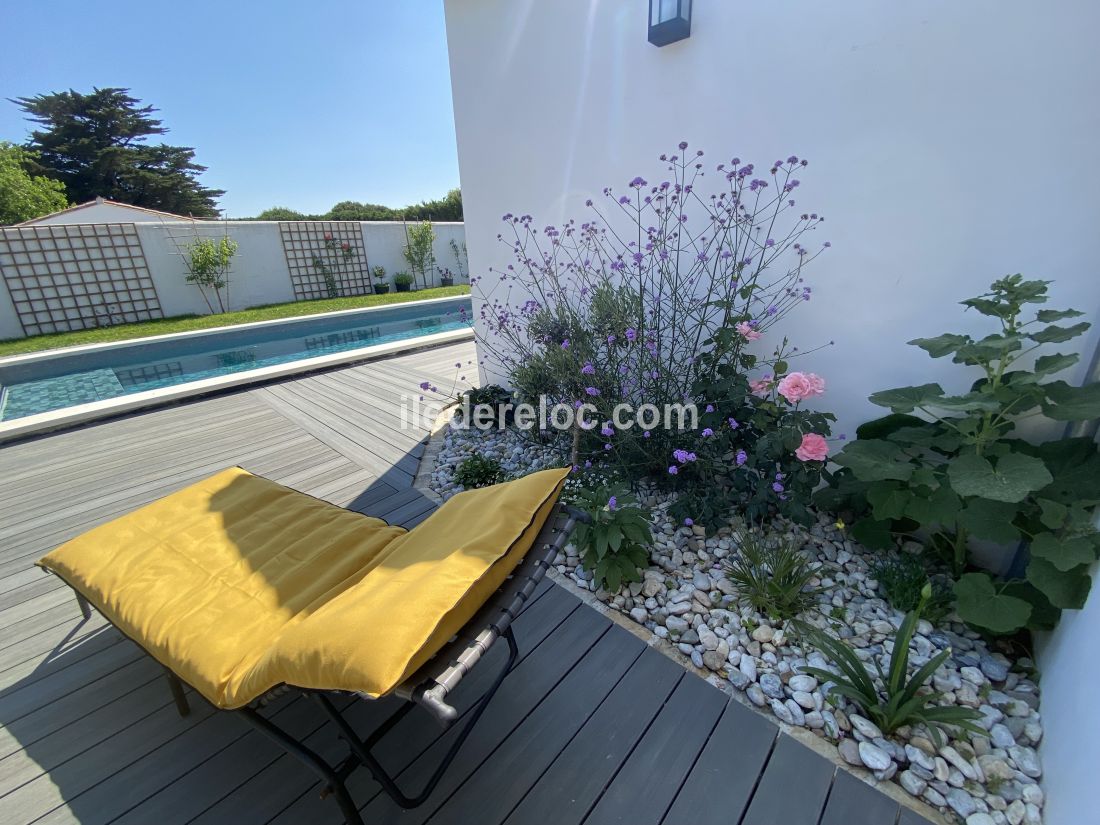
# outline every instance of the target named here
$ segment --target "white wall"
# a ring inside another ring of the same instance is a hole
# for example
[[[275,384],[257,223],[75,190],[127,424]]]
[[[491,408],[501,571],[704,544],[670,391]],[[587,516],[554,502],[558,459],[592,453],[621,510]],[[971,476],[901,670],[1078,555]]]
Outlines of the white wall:
[[[259,305],[295,301],[295,295],[284,251],[278,222],[236,221],[158,221],[134,224],[165,317],[188,314],[206,314],[209,310],[198,288],[186,282],[186,268],[177,246],[186,244],[197,236],[218,238],[226,233],[239,244],[230,273],[230,309],[237,310]],[[394,274],[408,269],[402,253],[406,242],[405,225],[399,222],[362,222],[361,227],[367,263],[370,267],[384,266],[390,284]],[[463,222],[440,222],[432,224],[437,238],[433,247],[439,268],[449,268],[458,277],[458,268],[449,242],[453,240],[461,247],[465,240]],[[23,331],[7,291],[0,280],[0,340],[23,337]],[[438,271],[429,272],[431,285],[439,285]],[[75,214],[85,214],[104,205],[97,205]]]
[[[230,279],[230,303],[232,310],[296,300],[284,253],[278,222],[229,221],[227,234],[240,245],[233,261]],[[203,237],[219,238],[227,231],[222,222],[184,222],[176,223],[138,224],[137,229],[165,315],[204,314],[208,311],[199,290],[185,281],[186,269],[173,241],[173,236],[185,243],[198,232]],[[390,283],[394,273],[408,269],[402,254],[405,243],[404,225],[398,222],[362,222],[361,226],[367,263],[370,267],[384,266]],[[437,238],[434,247],[438,266],[455,269],[453,255],[448,243],[452,238],[461,245],[464,241],[463,223],[432,223]],[[439,284],[438,273],[432,273],[434,286]]]
[[[828,217],[819,238],[834,245],[809,272],[815,298],[790,317],[787,331],[804,349],[832,339],[837,344],[799,365],[824,375],[830,389],[820,405],[839,413],[838,434],[884,412],[865,401],[874,390],[935,380],[954,390],[969,384],[952,365],[904,344],[913,337],[987,328],[975,313],[962,314],[955,302],[979,293],[995,278],[1012,273],[1054,280],[1052,305],[1075,307],[1097,322],[1100,288],[1093,246],[1100,215],[1100,166],[1094,146],[1100,130],[1100,69],[1094,37],[1100,29],[1100,6],[1090,0],[929,0],[915,3],[695,0],[691,38],[658,50],[646,41],[646,2],[636,0],[445,0],[459,158],[471,269],[476,275],[508,263],[508,251],[495,240],[503,213],[532,213],[538,226],[586,215],[582,204],[608,184],[621,188],[637,174],[651,180],[663,170],[656,157],[684,140],[705,151],[711,164],[737,156],[763,167],[792,153],[809,159],[799,203]],[[1096,664],[1083,661],[1100,633],[1100,595],[1082,613],[1067,613],[1045,656],[1049,825],[1069,825],[1094,820],[1094,790],[1083,773],[1097,763],[1096,741],[1083,741],[1100,723],[1088,686],[1097,684]],[[1072,342],[1086,356],[1067,380],[1081,382],[1100,333]]]
[[[123,204],[104,202],[97,202],[77,209],[63,210],[57,213],[26,222],[27,225],[99,223],[126,223],[159,222],[165,220],[165,213],[159,213],[153,210],[131,207]]]
[[[1100,133],[1100,77],[1093,39],[1100,26],[1100,6],[1084,0],[1040,4],[1022,0],[938,0],[917,3],[696,0],[691,38],[660,49],[646,41],[646,3],[620,0],[447,0],[446,9],[457,136],[471,268],[476,275],[508,261],[507,251],[495,239],[504,212],[534,214],[538,226],[587,215],[583,202],[609,184],[621,188],[636,174],[653,180],[664,168],[655,158],[684,139],[706,151],[711,164],[737,156],[763,167],[792,153],[809,159],[798,202],[828,217],[814,241],[829,239],[834,247],[808,271],[815,299],[790,317],[789,332],[804,349],[835,339],[836,345],[801,364],[826,377],[830,391],[821,404],[840,414],[836,433],[852,433],[858,423],[882,412],[865,401],[871,391],[939,378],[946,365],[903,343],[914,337],[984,327],[974,312],[964,316],[955,302],[978,293],[996,277],[1015,272],[1056,280],[1053,302],[1098,315],[1100,288],[1091,247],[1100,216],[1095,136]],[[970,381],[943,376],[945,385],[961,388]],[[1095,331],[1081,346],[1090,353],[1098,339]]]

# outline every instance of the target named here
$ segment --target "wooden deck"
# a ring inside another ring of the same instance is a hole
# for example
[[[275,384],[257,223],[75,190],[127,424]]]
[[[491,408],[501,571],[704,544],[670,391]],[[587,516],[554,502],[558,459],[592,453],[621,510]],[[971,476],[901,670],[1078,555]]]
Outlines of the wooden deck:
[[[430,421],[402,431],[396,402],[423,380],[450,387],[455,363],[473,358],[473,345],[463,344],[332,371],[128,417],[0,449],[0,817],[3,823],[339,823],[337,807],[319,796],[307,770],[229,714],[217,712],[192,693],[190,717],[178,717],[159,666],[97,616],[82,622],[70,590],[31,565],[44,552],[81,531],[233,464],[330,501],[410,526],[428,516],[434,503],[410,487]],[[784,734],[771,722],[676,665],[557,586],[546,583],[515,625],[522,656],[430,801],[412,812],[399,811],[364,770],[348,784],[368,823],[588,823],[768,825],[926,825],[925,821]],[[409,788],[423,781],[450,740],[423,712],[413,712],[385,741],[382,758]],[[343,748],[315,707],[300,699],[286,698],[268,708],[278,723],[333,760]],[[346,702],[352,720],[365,734],[391,711],[390,702]],[[489,662],[465,680],[455,696],[461,711],[470,708],[495,668]]]

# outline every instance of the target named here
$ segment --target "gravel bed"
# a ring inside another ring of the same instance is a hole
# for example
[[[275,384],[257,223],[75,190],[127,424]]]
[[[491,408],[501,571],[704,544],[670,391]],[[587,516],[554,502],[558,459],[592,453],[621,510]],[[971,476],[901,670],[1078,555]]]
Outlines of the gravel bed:
[[[977,708],[986,734],[951,737],[939,748],[923,726],[903,728],[887,737],[843,698],[831,695],[815,678],[800,672],[805,665],[834,670],[818,651],[804,652],[785,627],[737,603],[737,591],[722,573],[722,560],[737,553],[737,523],[709,535],[701,527],[672,524],[666,516],[667,500],[648,494],[645,502],[653,508],[654,545],[644,579],[612,594],[597,588],[570,548],[555,560],[556,569],[608,605],[676,646],[695,666],[716,673],[757,707],[788,725],[802,727],[835,745],[843,762],[872,773],[878,781],[894,781],[909,793],[967,825],[1041,825],[1044,795],[1039,783],[1043,771],[1036,749],[1043,736],[1033,662],[996,648],[951,615],[936,625],[922,619],[911,645],[910,673],[947,648],[952,654],[931,680],[945,703]],[[875,660],[887,668],[895,632],[904,617],[883,599],[871,570],[878,555],[854,542],[824,515],[809,529],[780,520],[771,527],[799,545],[817,569],[818,606],[801,617],[846,640],[873,671]],[[445,498],[461,489],[452,478],[457,463],[474,453],[498,459],[508,473],[516,475],[562,464],[562,443],[536,444],[514,432],[448,431],[432,477],[433,488]]]

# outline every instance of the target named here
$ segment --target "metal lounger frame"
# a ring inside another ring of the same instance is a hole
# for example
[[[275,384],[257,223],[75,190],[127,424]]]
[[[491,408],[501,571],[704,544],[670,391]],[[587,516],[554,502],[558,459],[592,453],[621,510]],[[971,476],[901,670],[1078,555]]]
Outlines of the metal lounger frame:
[[[239,714],[251,725],[308,766],[322,780],[321,796],[333,795],[348,825],[364,825],[344,782],[360,766],[366,767],[392,800],[404,809],[417,807],[430,796],[517,659],[519,651],[511,625],[532,596],[558,552],[563,549],[577,521],[588,521],[588,515],[558,502],[528,553],[511,575],[461,631],[414,674],[392,692],[406,701],[365,739],[360,738],[333,703],[329,692],[282,686],[241,709],[222,712]],[[422,706],[447,730],[461,715],[446,699],[464,677],[502,637],[508,646],[508,658],[487,691],[467,714],[467,720],[430,778],[414,797],[403,792],[372,752],[380,740],[415,706]],[[315,702],[337,727],[341,738],[347,742],[351,753],[334,766],[259,712],[272,697],[288,690],[295,691]],[[190,711],[183,680],[166,666],[165,673],[179,714],[185,717]],[[74,591],[84,618],[90,618],[91,604],[78,591]]]

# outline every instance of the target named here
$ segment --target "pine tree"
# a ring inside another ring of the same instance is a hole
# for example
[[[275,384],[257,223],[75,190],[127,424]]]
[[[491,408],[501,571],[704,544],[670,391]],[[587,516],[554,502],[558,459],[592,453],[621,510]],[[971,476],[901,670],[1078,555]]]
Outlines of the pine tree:
[[[63,183],[69,198],[76,204],[101,197],[148,208],[201,217],[217,215],[216,201],[225,191],[204,187],[197,178],[207,168],[194,162],[193,148],[145,143],[148,138],[168,131],[153,114],[157,110],[129,95],[125,88],[95,88],[87,95],[72,90],[13,100],[39,128],[33,131],[26,147],[38,154],[31,170]]]

